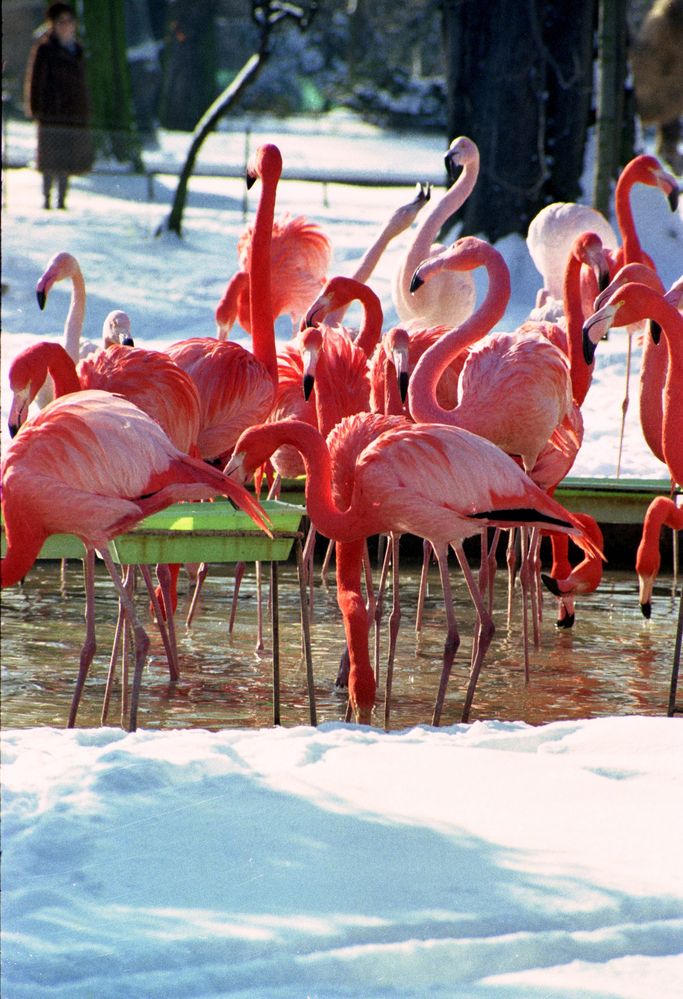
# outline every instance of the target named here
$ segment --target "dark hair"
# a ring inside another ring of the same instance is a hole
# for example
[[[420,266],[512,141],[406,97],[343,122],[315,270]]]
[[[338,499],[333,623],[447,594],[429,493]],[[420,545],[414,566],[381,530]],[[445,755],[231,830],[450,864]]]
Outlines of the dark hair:
[[[54,3],[49,5],[46,12],[46,17],[48,20],[53,22],[62,15],[67,14],[75,18],[75,13],[73,7],[67,3]]]

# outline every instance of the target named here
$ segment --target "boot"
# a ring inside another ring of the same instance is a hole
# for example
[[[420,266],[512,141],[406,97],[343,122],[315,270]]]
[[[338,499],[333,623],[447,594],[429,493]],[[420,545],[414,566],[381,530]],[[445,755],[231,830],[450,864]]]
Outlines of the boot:
[[[66,210],[66,205],[65,201],[68,187],[68,177],[64,176],[58,176],[58,209]]]
[[[53,183],[53,179],[51,175],[43,174],[43,183],[44,209],[51,209],[51,195]]]

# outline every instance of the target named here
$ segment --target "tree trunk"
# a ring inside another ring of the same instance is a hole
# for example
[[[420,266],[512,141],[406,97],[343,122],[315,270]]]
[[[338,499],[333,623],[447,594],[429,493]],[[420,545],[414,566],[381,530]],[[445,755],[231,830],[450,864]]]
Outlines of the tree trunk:
[[[194,0],[191,4],[173,0],[168,5],[166,43],[163,54],[163,75],[159,105],[159,120],[162,127],[175,130],[191,131],[202,113],[216,97],[216,56],[215,33],[216,0]]]
[[[605,215],[609,214],[612,182],[617,175],[621,159],[624,121],[624,89],[626,66],[625,50],[626,42],[626,0],[600,0],[598,31],[598,55],[599,75],[596,130],[596,158],[592,197],[593,205]]]
[[[166,221],[159,226],[156,234],[169,230],[181,235],[182,218],[187,198],[187,189],[197,156],[205,139],[214,129],[219,120],[237,100],[247,85],[255,79],[267,57],[267,53],[262,51],[251,56],[229,86],[216,99],[201,117],[194,130],[191,143],[179,179],[170,213]]]
[[[133,111],[129,70],[126,55],[125,0],[84,0],[82,16],[87,60],[87,73],[91,104],[91,120],[96,144],[99,149],[139,168],[141,148]]]

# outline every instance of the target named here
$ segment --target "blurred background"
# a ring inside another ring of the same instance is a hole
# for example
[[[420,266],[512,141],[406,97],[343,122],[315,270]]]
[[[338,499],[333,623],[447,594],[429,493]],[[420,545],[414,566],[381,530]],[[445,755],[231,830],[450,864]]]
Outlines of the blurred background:
[[[193,132],[211,115],[210,129],[225,127],[230,115],[326,115],[341,108],[381,127],[443,134],[444,148],[455,135],[468,134],[480,147],[483,172],[459,219],[463,232],[477,232],[494,241],[511,232],[525,233],[530,220],[546,203],[586,199],[606,213],[613,183],[623,165],[641,149],[642,129],[656,130],[656,152],[674,172],[681,173],[680,131],[683,112],[683,0],[486,0],[414,0],[408,5],[389,0],[323,0],[299,3],[234,0],[75,0],[80,38],[86,49],[94,126],[99,154],[136,165],[145,149],[154,148],[160,129]],[[5,119],[24,118],[23,81],[30,48],[43,29],[44,3],[31,0],[3,0],[3,107]],[[587,176],[586,149],[592,133],[595,153]]]

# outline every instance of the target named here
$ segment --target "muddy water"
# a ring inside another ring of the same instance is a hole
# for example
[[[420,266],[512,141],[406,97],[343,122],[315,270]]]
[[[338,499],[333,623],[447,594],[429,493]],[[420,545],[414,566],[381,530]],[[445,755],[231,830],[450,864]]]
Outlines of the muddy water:
[[[599,591],[578,602],[576,626],[570,631],[556,630],[554,600],[546,598],[538,648],[531,648],[529,682],[524,680],[519,597],[508,629],[505,572],[498,571],[494,616],[496,631],[475,696],[471,719],[523,720],[534,725],[560,719],[617,714],[662,714],[666,712],[677,615],[670,574],[658,578],[651,621],[643,619],[637,603],[637,581],[632,573],[607,572]],[[258,598],[254,565],[250,565],[243,579],[233,634],[227,632],[234,574],[231,567],[212,566],[191,629],[184,626],[192,584],[182,575],[177,625],[182,677],[171,684],[161,641],[148,616],[142,592],[137,599],[151,638],[151,654],[144,678],[138,724],[148,728],[266,726],[272,725],[272,638],[267,606],[268,574],[265,567],[264,648],[256,650]],[[15,587],[2,593],[2,726],[65,725],[84,631],[81,563],[73,561],[62,579],[58,562],[38,562],[21,588]],[[392,730],[429,722],[438,684],[445,619],[437,573],[432,570],[422,633],[416,637],[415,626],[419,565],[401,567],[402,619],[392,698]],[[347,693],[334,685],[344,642],[332,576],[327,587],[321,584],[318,570],[313,601],[312,643],[318,722],[343,719]],[[308,724],[309,714],[300,627],[299,590],[294,566],[279,566],[279,604],[282,725]],[[117,609],[111,583],[98,566],[96,616],[98,649],[79,712],[78,725],[98,726]],[[452,568],[461,644],[449,685],[442,725],[459,721],[467,677],[473,614],[460,572]],[[379,703],[384,697],[385,624],[381,629]],[[116,683],[108,724],[119,724],[120,685]],[[383,723],[380,706],[375,723]]]

